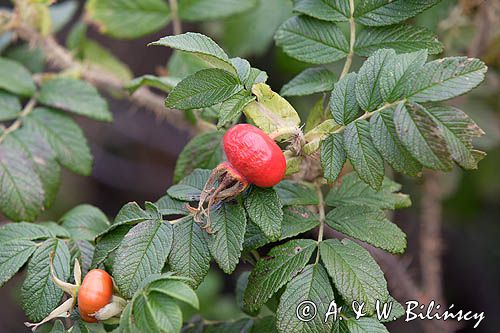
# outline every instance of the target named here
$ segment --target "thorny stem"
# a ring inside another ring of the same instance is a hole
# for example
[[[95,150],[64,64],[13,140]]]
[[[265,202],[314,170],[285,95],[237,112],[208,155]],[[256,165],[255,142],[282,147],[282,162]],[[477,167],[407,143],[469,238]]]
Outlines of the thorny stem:
[[[339,80],[343,78],[349,71],[352,64],[352,60],[354,53],[354,48],[356,37],[356,26],[354,18],[354,0],[349,0],[350,8],[349,27],[350,25],[350,43],[349,52],[347,58],[340,76]]]
[[[320,224],[318,232],[317,244],[318,244],[317,254],[315,262],[317,264],[319,261],[320,257],[319,246],[323,240],[324,233],[325,215],[324,199],[321,187],[321,183],[316,181],[315,186],[316,184],[316,190],[318,197],[319,200],[318,207],[319,218]]]
[[[0,137],[0,144],[4,141],[8,134],[9,134],[15,131],[20,128],[25,117],[31,113],[31,112],[34,108],[36,104],[36,99],[34,95],[25,106],[19,115],[19,116],[9,127],[5,129]]]
[[[182,24],[179,16],[178,7],[178,1],[176,0],[169,0],[170,7],[171,9],[171,13],[173,25],[173,31],[175,35],[183,34],[182,33]]]

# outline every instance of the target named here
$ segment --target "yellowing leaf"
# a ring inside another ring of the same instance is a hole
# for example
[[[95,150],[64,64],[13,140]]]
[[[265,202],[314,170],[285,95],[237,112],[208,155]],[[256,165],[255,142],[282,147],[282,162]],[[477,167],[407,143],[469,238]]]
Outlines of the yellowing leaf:
[[[251,119],[255,124],[258,127],[268,134],[284,128],[297,128],[300,123],[300,117],[290,103],[274,91],[267,85],[263,83],[253,85],[252,90],[253,94],[256,96],[257,100],[250,103],[243,109],[243,111],[247,117]]]

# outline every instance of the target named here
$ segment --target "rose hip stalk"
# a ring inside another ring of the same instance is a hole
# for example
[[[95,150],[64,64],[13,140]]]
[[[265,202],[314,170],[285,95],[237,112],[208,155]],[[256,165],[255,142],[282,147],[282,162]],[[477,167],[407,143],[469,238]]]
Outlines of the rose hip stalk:
[[[249,124],[239,124],[229,129],[225,134],[223,140],[223,145],[228,161],[218,165],[211,174],[201,194],[199,205],[195,212],[195,220],[200,223],[204,215],[208,218],[204,228],[211,233],[209,216],[210,208],[215,204],[233,198],[243,191],[251,184],[261,187],[272,187],[281,181],[285,175],[286,161],[283,153],[279,147],[268,135],[258,128]],[[207,208],[203,207],[208,201]]]

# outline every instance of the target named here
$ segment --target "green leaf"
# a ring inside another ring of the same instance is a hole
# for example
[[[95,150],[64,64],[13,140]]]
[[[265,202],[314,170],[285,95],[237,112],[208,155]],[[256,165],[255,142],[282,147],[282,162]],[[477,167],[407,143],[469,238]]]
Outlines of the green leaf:
[[[244,89],[251,90],[254,85],[267,82],[268,76],[266,72],[252,67],[250,71],[248,79],[244,82],[245,87],[246,88]]]
[[[406,95],[408,89],[410,89],[413,80],[417,79],[427,59],[427,50],[422,50],[416,52],[392,56],[387,66],[384,66],[380,79],[380,91],[383,100],[387,102],[393,102]]]
[[[236,302],[240,310],[246,313],[249,315],[254,316],[258,315],[258,311],[250,312],[250,311],[247,313],[245,308],[244,307],[244,293],[248,285],[248,280],[250,273],[250,271],[245,271],[238,276],[235,291],[235,296]]]
[[[0,90],[0,121],[12,120],[17,118],[22,108],[20,103],[18,97],[6,92]]]
[[[222,29],[222,39],[225,49],[231,54],[236,54],[243,57],[254,55],[262,55],[268,50],[272,43],[274,33],[281,24],[284,21],[292,15],[292,3],[288,0],[257,0],[257,6],[243,13],[231,17],[224,21]],[[251,88],[251,85],[246,88]]]
[[[17,62],[3,58],[0,58],[0,73],[2,73],[0,80],[0,88],[17,95],[26,96],[30,96],[34,94],[36,87],[30,72],[23,66]]]
[[[304,129],[306,133],[316,128],[320,124],[327,120],[332,118],[331,113],[329,109],[324,107],[323,98],[319,98],[313,106],[307,117]]]
[[[257,0],[216,0],[218,1],[210,0],[184,0],[179,3],[179,14],[181,19],[187,21],[202,21],[213,20],[228,17],[249,10],[257,5]]]
[[[322,20],[328,21],[339,22],[345,22],[349,20],[350,14],[350,6],[348,0],[294,0],[294,11],[303,14]]]
[[[104,71],[110,72],[123,81],[127,81],[132,79],[133,75],[129,67],[112,53],[111,51],[105,48],[96,42],[92,40],[85,39],[82,44],[80,53],[83,61],[91,63],[94,66]]]
[[[23,44],[7,49],[4,55],[5,57],[17,62],[26,67],[27,70],[33,73],[38,73],[43,72],[45,65],[45,56],[42,50],[38,47],[34,47],[26,43]]]
[[[0,209],[5,216],[14,221],[31,221],[35,220],[43,208],[44,200],[44,193],[41,181],[35,171],[32,163],[25,154],[4,144],[0,146]]]
[[[422,169],[421,165],[406,149],[400,141],[398,137],[393,119],[394,115],[393,109],[387,109],[373,115],[370,120],[370,132],[373,143],[384,159],[384,160],[388,162],[394,170],[412,176],[416,176],[420,174]]]
[[[335,84],[331,96],[329,103],[333,118],[338,124],[346,125],[359,117],[361,111],[356,98],[356,85],[357,73],[348,73],[347,75]]]
[[[106,230],[109,226],[109,221],[105,214],[99,208],[87,204],[83,204],[75,207],[63,215],[60,220],[61,224],[70,232],[72,240],[84,240],[93,241],[97,235]]]
[[[396,0],[392,1],[382,0],[374,0],[372,1],[359,1],[356,6],[354,13],[354,16],[357,22],[363,25],[370,26],[383,26],[398,23],[412,17],[433,6],[442,0],[424,0],[420,1]]]
[[[362,56],[369,56],[377,50],[382,48],[393,49],[398,53],[411,52],[423,49],[427,49],[429,54],[437,54],[441,52],[443,48],[435,33],[425,28],[408,25],[395,25],[395,26],[367,28],[361,31],[357,37],[354,50],[358,54]]]
[[[331,63],[346,57],[349,51],[349,45],[345,37],[340,29],[335,24],[303,16],[297,16],[289,19],[282,24],[275,35],[276,44],[283,48],[284,52],[292,57],[305,62],[317,64],[322,64]]]
[[[86,9],[89,16],[92,21],[96,22],[101,32],[117,38],[136,38],[156,31],[160,29],[168,23],[170,19],[170,12],[166,2],[159,0],[144,0],[140,1],[130,0],[91,0],[87,2]]]
[[[290,103],[274,91],[267,85],[263,83],[253,85],[252,92],[258,100],[248,103],[243,110],[246,116],[252,120],[254,124],[268,134],[280,129],[287,127],[291,128],[296,127],[300,124],[300,118],[296,111]]]
[[[224,102],[220,105],[219,113],[219,117],[217,127],[220,128],[224,126],[229,123],[236,122],[243,110],[249,103],[255,100],[255,96],[249,95],[247,91],[242,91],[230,98]]]
[[[409,207],[411,203],[409,196],[398,192],[401,188],[401,185],[386,177],[383,181],[379,191],[375,191],[364,182],[359,177],[356,173],[351,173],[342,177],[342,183],[335,183],[325,200],[326,204],[333,207],[346,206],[356,206],[354,205],[365,206],[380,209],[388,209],[392,210]]]
[[[113,269],[113,276],[120,291],[125,297],[131,298],[134,293],[142,281],[151,274],[160,273],[171,250],[173,234],[171,225],[160,220],[150,220],[141,223],[133,227],[124,238],[116,251],[116,256]]]
[[[119,246],[125,236],[129,231],[133,227],[129,225],[121,225],[116,227],[111,231],[106,233],[98,238],[95,248],[92,260],[91,267],[94,268],[98,267],[106,261],[115,251]]]
[[[120,226],[125,225],[135,225],[141,222],[149,220],[160,220],[162,217],[157,207],[150,203],[146,202],[146,210],[144,210],[135,202],[130,202],[123,206],[120,210],[115,218],[114,222],[105,230],[96,236],[96,239],[108,234]]]
[[[421,105],[415,104],[399,104],[394,114],[394,121],[397,134],[402,143],[409,152],[424,166],[433,169],[445,171],[450,171],[452,167],[451,156],[446,144],[442,131],[438,125]]]
[[[303,96],[332,90],[335,83],[335,75],[328,69],[320,67],[310,68],[303,71],[282,87],[280,94],[284,96]]]
[[[175,50],[174,50],[168,61],[167,67],[167,71],[170,76],[180,78],[184,78],[190,75],[195,73],[200,70],[207,68],[207,64],[201,59],[195,55],[191,53]]]
[[[202,133],[196,136],[184,147],[177,160],[174,175],[174,183],[178,182],[183,178],[191,173],[195,168],[209,169],[213,169],[219,164],[222,159],[221,139],[224,133],[216,131]]]
[[[288,206],[283,209],[284,214],[281,229],[281,235],[279,240],[282,240],[293,237],[318,227],[320,223],[318,215],[312,212],[305,207],[297,206]],[[253,223],[248,223],[243,246],[245,251],[256,249],[261,247],[273,241],[267,238],[257,225]]]
[[[182,180],[177,184],[170,187],[167,192],[172,198],[184,201],[198,201],[200,197],[201,192],[205,185],[209,177],[211,170],[195,169],[191,174]]]
[[[161,215],[165,216],[166,215],[187,215],[188,211],[186,205],[186,203],[178,200],[174,199],[167,195],[165,195],[158,200],[155,204],[157,207]]]
[[[36,243],[28,240],[20,239],[13,239],[8,241],[0,243],[0,287],[2,286],[16,274],[18,270],[22,267],[31,256],[36,248]]]
[[[90,269],[92,265],[93,255],[94,257],[95,248],[93,244],[88,241],[84,240],[70,240],[69,244],[70,248],[70,252],[72,256],[72,260],[77,257],[80,262],[83,276],[85,276]]]
[[[471,90],[480,84],[484,79],[487,68],[483,62],[478,59],[463,57],[450,57],[432,61],[426,64],[418,74],[417,78],[409,91],[406,96],[410,100],[416,102],[443,101],[463,94]]]
[[[37,174],[42,184],[45,198],[44,203],[45,209],[51,206],[55,199],[60,185],[60,167],[56,160],[57,158],[54,151],[48,142],[39,132],[31,131],[25,127],[22,128],[12,133],[6,138],[5,143],[7,145],[13,145],[16,149],[20,149],[31,161],[34,170]]]
[[[107,102],[101,97],[96,89],[91,85],[83,81],[69,78],[59,78],[46,81],[42,84],[40,93],[38,100],[43,104],[68,111],[100,121],[112,121],[112,115],[108,108]]]
[[[128,302],[128,303],[123,310],[120,318],[118,332],[121,333],[133,333],[137,331],[137,327],[135,325],[133,321],[132,310],[133,302]]]
[[[230,59],[231,64],[234,66],[237,72],[238,77],[242,83],[248,80],[250,74],[251,68],[251,66],[249,62],[245,59],[239,57],[235,57]]]
[[[169,47],[178,50],[188,52],[196,56],[208,64],[209,66],[221,69],[233,74],[237,74],[236,70],[230,61],[226,53],[210,38],[202,34],[189,32],[183,34],[164,37],[157,41],[150,44],[151,45],[157,45]]]
[[[344,148],[344,138],[342,134],[332,134],[325,139],[321,144],[321,151],[320,155],[322,168],[324,172],[324,176],[329,183],[334,182],[340,174],[341,171],[346,161],[346,154]]]
[[[394,50],[388,49],[380,49],[373,53],[373,55],[368,58],[358,72],[356,83],[356,98],[361,108],[366,111],[372,111],[381,105],[383,101],[380,90],[380,79],[384,69],[395,55]]]
[[[371,139],[369,124],[366,120],[361,120],[353,122],[347,126],[344,132],[345,151],[353,167],[358,174],[360,178],[376,190],[381,187],[384,176],[384,164],[382,159]]]
[[[334,323],[333,333],[338,333],[351,332],[354,333],[389,333],[385,326],[379,322],[376,318],[372,317],[362,317],[358,319],[352,317],[350,318],[345,318],[341,321],[338,321]]]
[[[180,79],[175,77],[167,76],[169,77],[159,77],[152,75],[144,75],[134,79],[126,84],[126,88],[131,94],[140,88],[144,86],[148,86],[160,89],[166,92],[170,92],[180,81]]]
[[[319,226],[319,216],[311,211],[305,207],[297,206],[290,206],[283,209],[284,216],[283,217],[282,230],[280,240],[296,236],[300,234],[315,228],[315,227]]]
[[[333,320],[329,320],[325,323],[322,316],[327,313],[330,302],[334,301],[334,293],[326,270],[319,264],[306,266],[302,272],[291,280],[281,297],[277,313],[277,327],[280,332],[292,332],[296,333],[307,332],[318,332],[331,333]],[[317,310],[320,315],[317,316],[310,321],[302,321],[298,319],[296,314],[298,305],[305,301],[312,302],[317,305]]]
[[[352,241],[345,239],[342,242],[335,239],[332,239],[321,242],[320,249],[321,258],[338,291],[347,303],[350,304],[354,301],[365,303],[365,309],[368,314],[373,314],[377,299],[384,303],[388,298],[387,283],[381,270],[377,264],[367,251],[357,244]]]
[[[160,293],[156,292],[152,292],[147,294],[142,293],[135,297],[133,301],[133,318],[139,332],[158,332],[173,333],[180,332],[182,325],[182,313],[175,300]]]
[[[316,247],[316,242],[308,239],[296,239],[275,247],[269,252],[267,257],[259,260],[250,275],[248,286],[244,294],[245,307],[251,311],[258,309],[271,298],[271,296],[300,272],[301,272],[311,257]]]
[[[22,306],[27,316],[32,322],[36,322],[40,321],[59,305],[64,292],[52,281],[50,274],[50,256],[53,251],[54,255],[54,271],[56,276],[65,282],[70,276],[70,253],[64,241],[53,239],[49,239],[36,249],[29,263],[27,276],[24,282],[21,290]]]
[[[319,201],[314,185],[306,182],[302,182],[287,180],[283,180],[278,184],[274,187],[278,194],[282,203],[284,206],[301,205],[318,205]]]
[[[210,267],[210,263],[211,257],[207,243],[204,235],[206,232],[201,229],[198,224],[194,222],[192,216],[188,216],[174,224],[174,233],[172,249],[169,258],[169,264],[172,270],[182,276],[190,278],[194,281],[193,287],[197,287],[203,280],[207,274]]]
[[[210,212],[211,224],[213,230],[213,234],[207,234],[208,246],[213,257],[219,266],[225,273],[229,274],[233,272],[239,262],[241,254],[246,226],[246,216],[245,211],[241,205],[236,203],[225,203],[218,209],[214,209]]]
[[[185,303],[189,305],[195,309],[199,309],[199,301],[196,293],[188,285],[181,281],[167,278],[163,278],[152,282],[146,287],[149,292],[157,292],[163,294],[167,296]]]
[[[449,106],[435,106],[427,109],[441,129],[445,140],[452,157],[459,165],[465,169],[477,169],[477,165],[478,161],[475,156],[472,143],[473,139],[484,135],[484,131],[471,119],[462,111],[456,108]]]
[[[67,332],[64,325],[61,320],[56,320],[50,332],[51,333],[65,333]]]
[[[260,227],[260,228],[267,237],[272,240],[277,240],[281,235],[283,216],[282,204],[276,191],[272,188],[265,188],[253,187],[249,194],[245,199],[244,204],[251,221]]]
[[[37,225],[41,226],[46,229],[51,233],[52,237],[56,238],[69,238],[71,237],[68,231],[64,228],[55,222],[51,221],[44,221],[40,222],[37,222]]]
[[[25,118],[25,125],[29,130],[38,132],[46,139],[56,154],[59,162],[64,166],[76,173],[83,175],[90,175],[92,167],[92,157],[86,140],[81,129],[69,116],[51,109],[45,108],[37,108]]]
[[[52,32],[57,32],[61,30],[66,24],[68,24],[73,17],[76,13],[78,9],[78,2],[74,0],[67,1],[53,5],[52,4],[49,8],[51,18],[52,28]]]
[[[172,107],[185,110],[208,107],[225,101],[243,89],[237,78],[225,70],[215,69],[204,69],[186,78],[177,84],[177,85],[168,96],[165,103],[167,107]]]
[[[0,244],[6,243],[11,240],[37,240],[49,238],[55,236],[49,229],[37,224],[25,222],[21,222],[17,223],[8,223],[0,227]]]
[[[368,207],[362,206],[342,206],[332,210],[327,214],[326,219],[327,224],[334,229],[346,235],[360,240],[390,252],[400,254],[404,252],[407,245],[406,236],[397,225],[389,221],[382,211]]]

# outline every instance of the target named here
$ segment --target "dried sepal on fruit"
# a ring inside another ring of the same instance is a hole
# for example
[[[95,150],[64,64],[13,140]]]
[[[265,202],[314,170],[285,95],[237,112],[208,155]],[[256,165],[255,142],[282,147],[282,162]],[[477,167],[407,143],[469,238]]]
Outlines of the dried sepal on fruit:
[[[208,233],[212,232],[210,226],[210,210],[218,204],[232,199],[244,191],[251,184],[261,187],[272,187],[281,181],[285,175],[286,165],[285,157],[279,146],[275,143],[271,137],[258,128],[249,124],[238,124],[229,129],[225,134],[223,140],[223,147],[228,161],[220,164],[214,169],[202,191],[198,207],[191,209],[195,219]]]
[[[31,328],[33,332],[41,325],[53,319],[61,317],[66,318],[70,316],[71,312],[74,307],[76,303],[77,296],[81,283],[81,267],[79,263],[78,259],[75,259],[74,270],[73,269],[74,275],[75,284],[73,284],[60,280],[56,275],[54,270],[53,263],[54,254],[53,251],[50,255],[50,267],[51,279],[59,288],[71,296],[66,301],[55,309],[45,318],[41,321],[37,323],[31,323],[27,322],[23,323],[28,327]]]
[[[114,287],[114,282],[111,276],[103,270],[99,269],[93,269],[87,273],[82,284],[82,276],[81,267],[77,258],[73,268],[75,284],[73,284],[63,281],[56,276],[53,265],[53,253],[51,253],[50,260],[50,266],[51,278],[58,287],[70,296],[67,300],[51,312],[48,316],[38,323],[33,323],[25,322],[25,325],[34,331],[41,325],[55,318],[68,318],[77,303],[81,319],[88,322],[104,321],[121,314],[128,302],[120,297],[113,295]]]

